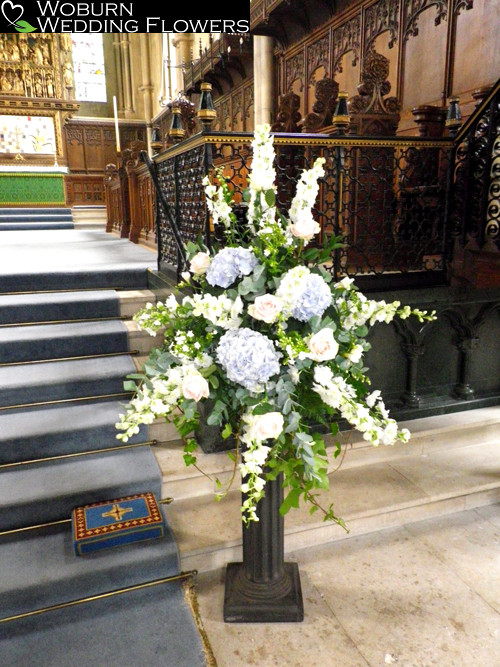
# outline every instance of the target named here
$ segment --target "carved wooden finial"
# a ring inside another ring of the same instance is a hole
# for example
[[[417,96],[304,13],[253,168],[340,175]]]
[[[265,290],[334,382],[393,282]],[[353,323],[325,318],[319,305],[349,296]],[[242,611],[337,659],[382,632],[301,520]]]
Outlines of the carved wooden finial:
[[[301,119],[301,115],[299,110],[300,106],[300,96],[293,92],[289,92],[281,97],[277,120],[270,129],[274,132],[296,133],[301,131],[299,125]]]
[[[303,132],[317,132],[323,128],[332,125],[332,119],[336,104],[339,90],[339,85],[334,79],[325,77],[317,82],[315,88],[315,92],[316,100],[312,108],[312,112],[305,117],[303,124]]]

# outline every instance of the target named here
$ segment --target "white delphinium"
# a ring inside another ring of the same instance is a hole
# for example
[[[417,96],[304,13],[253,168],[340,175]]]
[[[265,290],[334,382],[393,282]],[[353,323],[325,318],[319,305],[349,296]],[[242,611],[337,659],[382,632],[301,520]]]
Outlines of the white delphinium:
[[[202,181],[205,189],[206,199],[207,206],[212,216],[213,225],[222,224],[228,229],[232,223],[232,206],[226,201],[225,196],[224,188],[221,186],[211,184],[209,177],[206,175]]]
[[[246,496],[241,508],[244,523],[259,520],[256,514],[256,507],[264,492],[265,482],[263,469],[268,457],[271,447],[264,445],[264,441],[277,438],[282,432],[284,424],[284,419],[282,414],[278,412],[272,412],[261,415],[245,414],[242,419],[244,426],[241,441],[247,445],[241,456],[242,460],[238,467],[244,481],[241,486],[241,490]]]
[[[154,377],[139,387],[134,397],[130,402],[126,413],[120,416],[120,421],[116,424],[116,428],[124,432],[115,436],[124,442],[128,441],[130,437],[139,433],[139,424],[151,424],[159,417],[166,417],[175,409],[182,398],[198,401],[202,398],[207,398],[209,394],[209,386],[207,381],[200,373],[195,364],[189,363],[184,365],[171,367],[164,375]]]
[[[334,376],[330,368],[323,366],[319,366],[315,368],[313,388],[320,396],[324,403],[338,410],[343,418],[355,428],[363,434],[363,438],[376,446],[380,444],[391,445],[397,440],[407,442],[410,434],[406,428],[398,432],[397,422],[388,416],[388,412],[380,398],[380,394],[375,392],[369,395],[366,406],[358,400],[354,388],[343,378],[339,376]]]
[[[254,232],[259,228],[264,228],[267,224],[275,222],[276,217],[276,207],[266,201],[266,193],[270,191],[276,193],[277,189],[275,185],[276,175],[274,167],[274,154],[273,138],[270,134],[270,128],[269,124],[263,124],[255,130],[252,146],[253,151],[251,168],[249,176],[250,199],[248,205],[248,212],[247,217],[249,225]]]
[[[326,174],[323,167],[325,162],[325,158],[317,158],[312,168],[303,172],[297,185],[295,197],[293,198],[289,212],[290,222],[289,230],[294,237],[302,239],[306,245],[314,236],[320,232],[320,224],[313,218],[312,209],[318,196],[319,188],[318,179]]]

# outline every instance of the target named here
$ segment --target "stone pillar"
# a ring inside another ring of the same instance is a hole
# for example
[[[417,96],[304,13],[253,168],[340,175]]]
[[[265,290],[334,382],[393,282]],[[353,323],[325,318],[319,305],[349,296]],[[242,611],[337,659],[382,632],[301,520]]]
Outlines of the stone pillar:
[[[120,33],[115,33],[113,37],[113,42],[115,65],[116,69],[117,83],[117,102],[118,110],[123,112],[124,108],[123,80],[122,73],[122,59],[120,41]]]
[[[146,33],[140,33],[140,41],[142,58],[141,62],[142,82],[138,89],[143,94],[144,102],[144,114],[147,125],[147,148],[149,155],[152,155],[151,142],[151,138],[152,130],[151,121],[153,117],[153,98],[152,100],[153,87],[151,79],[151,65],[150,42]]]
[[[129,34],[122,34],[120,37],[120,41],[122,60],[122,74],[124,97],[124,110],[126,118],[132,115],[134,109],[132,87],[132,80],[130,60],[130,49]]]
[[[273,53],[274,41],[272,37],[256,35],[253,36],[254,54],[254,123],[255,127],[263,123],[272,123],[274,112],[274,60]]]
[[[194,40],[194,35],[191,33],[179,33],[174,36],[171,43],[176,48],[176,60],[177,68],[175,69],[176,77],[173,82],[173,86],[176,91],[182,91],[183,87],[183,81],[181,65],[189,66],[193,57],[192,51]]]

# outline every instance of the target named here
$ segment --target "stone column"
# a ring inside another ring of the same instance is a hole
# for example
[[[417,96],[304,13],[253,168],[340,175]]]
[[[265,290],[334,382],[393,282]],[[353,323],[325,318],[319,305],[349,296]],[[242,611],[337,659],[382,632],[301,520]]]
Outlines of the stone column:
[[[176,48],[176,56],[175,61],[177,66],[175,70],[176,76],[173,82],[173,86],[176,91],[182,91],[183,87],[183,80],[181,66],[184,65],[189,68],[193,57],[192,51],[194,40],[194,35],[191,33],[177,33],[172,39],[171,44]],[[172,90],[172,97],[174,97]]]
[[[117,80],[117,105],[119,110],[123,112],[124,106],[123,84],[122,69],[122,61],[120,39],[120,33],[114,33],[113,40],[114,56]]]
[[[122,75],[124,95],[124,109],[126,117],[130,117],[134,109],[132,87],[132,80],[130,60],[130,51],[129,34],[122,34],[120,38],[120,42],[122,58]]]
[[[152,129],[151,122],[153,115],[153,101],[152,97],[153,87],[151,79],[151,59],[149,35],[145,33],[140,33],[140,41],[142,58],[141,62],[142,82],[138,89],[143,94],[144,102],[144,114],[147,125],[147,148],[149,155],[152,155],[151,144],[151,137]]]
[[[274,102],[274,60],[273,53],[274,41],[272,37],[256,35],[253,36],[254,54],[254,120],[255,126],[263,123],[267,123],[271,124],[273,122]]]

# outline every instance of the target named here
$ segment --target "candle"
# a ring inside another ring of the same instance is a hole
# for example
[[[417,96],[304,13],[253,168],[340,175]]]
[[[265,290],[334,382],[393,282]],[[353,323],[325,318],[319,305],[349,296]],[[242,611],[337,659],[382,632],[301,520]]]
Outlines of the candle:
[[[114,118],[115,122],[116,142],[116,148],[118,155],[121,152],[120,145],[119,127],[118,122],[118,118],[117,105],[116,96],[113,96]]]

